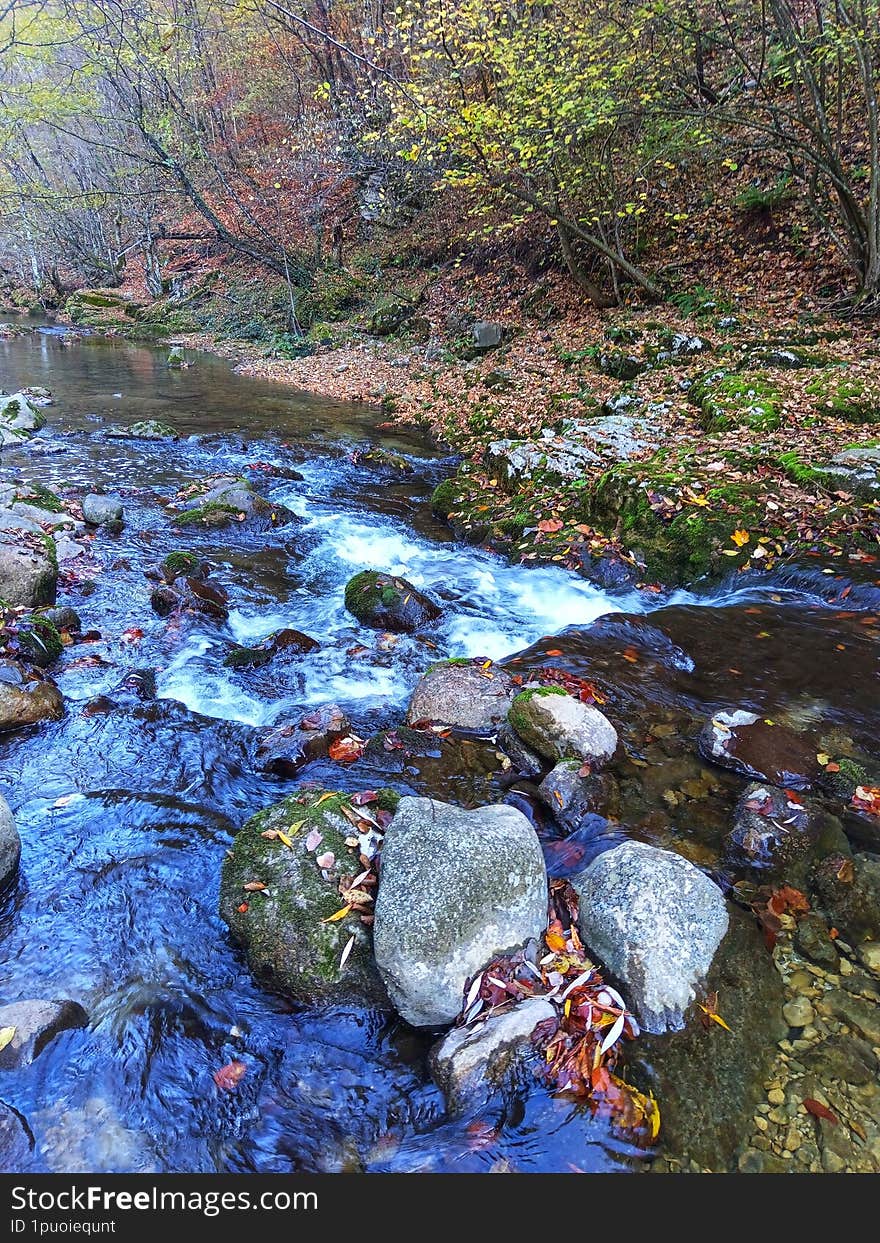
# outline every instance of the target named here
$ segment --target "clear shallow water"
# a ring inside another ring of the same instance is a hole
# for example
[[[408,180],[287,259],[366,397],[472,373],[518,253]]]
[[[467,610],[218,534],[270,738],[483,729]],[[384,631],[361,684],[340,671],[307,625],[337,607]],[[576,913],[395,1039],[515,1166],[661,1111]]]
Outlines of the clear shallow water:
[[[40,442],[62,450],[52,455],[4,454],[3,477],[36,479],[65,493],[97,487],[121,491],[127,512],[123,535],[96,534],[89,551],[90,595],[80,579],[59,594],[102,639],[68,649],[55,674],[69,704],[64,721],[0,738],[0,787],[14,808],[24,843],[21,877],[0,910],[0,1002],[29,996],[72,997],[92,1015],[89,1028],[60,1036],[27,1070],[3,1074],[0,1096],[27,1118],[35,1137],[33,1170],[485,1170],[500,1162],[524,1170],[638,1169],[641,1158],[588,1114],[525,1084],[480,1118],[449,1119],[425,1069],[426,1038],[373,1012],[300,1009],[255,987],[216,913],[219,868],[236,826],[295,786],[256,774],[249,760],[255,728],[330,699],[342,704],[363,736],[398,721],[419,672],[442,655],[512,658],[520,667],[549,662],[600,681],[628,744],[639,749],[650,721],[673,719],[684,748],[701,718],[723,703],[819,715],[868,737],[876,727],[876,645],[863,613],[877,606],[872,585],[852,591],[843,614],[829,607],[834,583],[819,571],[697,596],[679,592],[666,601],[633,593],[612,596],[560,569],[514,567],[481,550],[459,546],[431,516],[427,497],[451,466],[419,439],[376,431],[376,409],[331,403],[233,375],[224,362],[202,355],[188,371],[167,371],[162,352],[117,341],[36,334],[0,344],[0,386],[44,384],[57,398]],[[245,470],[259,462],[291,469],[302,478],[271,480],[271,493],[303,521],[261,538],[238,530],[181,534],[171,527],[163,507],[181,487],[214,472]],[[344,582],[362,567],[401,573],[444,603],[444,617],[429,639],[384,640],[358,626],[343,608]],[[151,613],[146,569],[176,547],[199,549],[231,596],[227,624],[196,617],[172,626]],[[284,625],[317,637],[321,651],[249,675],[221,666],[232,642],[254,642]],[[482,778],[450,772],[441,760],[410,768],[389,782],[466,802],[478,801]],[[100,429],[149,417],[171,421],[187,438],[172,444],[102,440]],[[300,775],[342,789],[366,788],[387,777],[365,763],[343,768],[321,761]],[[351,449],[372,442],[408,455],[414,472],[400,481],[351,460]],[[157,674],[158,700],[144,703],[119,689],[129,671],[148,668]],[[234,1056],[249,1066],[240,1091],[218,1094],[211,1074]],[[631,806],[633,831],[660,841],[688,827],[639,819],[638,798]],[[723,790],[706,821],[710,829],[731,801]],[[84,653],[105,662],[83,668]]]

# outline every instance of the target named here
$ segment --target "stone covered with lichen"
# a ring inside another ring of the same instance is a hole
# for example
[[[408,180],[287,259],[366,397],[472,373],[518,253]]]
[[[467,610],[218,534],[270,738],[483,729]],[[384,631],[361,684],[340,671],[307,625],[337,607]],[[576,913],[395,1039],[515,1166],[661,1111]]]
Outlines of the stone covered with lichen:
[[[347,905],[340,893],[340,878],[354,879],[363,869],[356,850],[345,845],[358,832],[341,811],[348,796],[309,789],[298,793],[252,816],[239,831],[223,864],[220,895],[220,913],[243,950],[252,973],[260,982],[298,1001],[313,1004],[360,1004],[388,1006],[386,994],[374,963],[371,930],[354,910],[337,919],[332,918]],[[389,804],[397,798],[392,791],[381,792]],[[353,944],[343,965],[345,949],[353,936]],[[262,889],[245,888],[255,883],[266,886]]]
[[[438,618],[442,610],[427,596],[406,580],[397,576],[366,569],[352,577],[345,587],[345,607],[362,624],[371,628],[399,633],[412,633]]]

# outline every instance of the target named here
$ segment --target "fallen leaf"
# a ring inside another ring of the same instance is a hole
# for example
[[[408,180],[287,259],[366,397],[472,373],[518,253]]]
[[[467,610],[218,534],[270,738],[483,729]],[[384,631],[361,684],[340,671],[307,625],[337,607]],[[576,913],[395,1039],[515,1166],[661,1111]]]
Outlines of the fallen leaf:
[[[330,916],[320,921],[322,923],[337,922],[345,917],[352,909],[352,904],[347,904]]]
[[[329,748],[329,757],[336,762],[350,763],[360,759],[366,746],[363,740],[354,735],[348,735],[333,742]]]
[[[218,1088],[224,1091],[233,1091],[244,1077],[247,1071],[247,1067],[245,1063],[239,1060],[234,1060],[213,1073],[213,1079]]]
[[[15,1026],[7,1026],[0,1029],[0,1051],[7,1047],[13,1039],[17,1030]]]
[[[252,892],[257,892],[265,890],[267,886],[263,881],[252,881],[246,883],[242,886],[245,891]]]
[[[750,539],[750,533],[744,529],[737,529],[732,533],[731,538],[734,543],[739,547],[741,547],[748,543]]]
[[[343,969],[352,951],[355,941],[355,935],[352,933],[344,949],[340,959],[339,968],[340,972]]]
[[[803,1099],[803,1104],[806,1110],[814,1116],[825,1120],[834,1125],[839,1125],[839,1120],[835,1113],[830,1109],[816,1100],[808,1097]]]
[[[315,828],[310,831],[305,841],[306,849],[310,852],[316,850],[323,840],[323,836],[319,829]]]
[[[333,867],[335,863],[335,854],[331,851],[327,851],[317,857],[316,861],[319,867],[328,869]]]

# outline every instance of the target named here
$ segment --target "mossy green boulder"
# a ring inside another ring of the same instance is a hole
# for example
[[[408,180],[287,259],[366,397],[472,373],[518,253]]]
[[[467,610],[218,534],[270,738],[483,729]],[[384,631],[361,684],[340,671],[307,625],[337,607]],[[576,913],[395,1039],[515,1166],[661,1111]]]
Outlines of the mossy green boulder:
[[[250,969],[259,981],[295,1000],[310,1004],[360,1004],[388,1008],[388,999],[373,959],[372,933],[355,911],[333,919],[346,905],[338,887],[341,876],[352,880],[363,870],[357,854],[345,844],[357,831],[340,809],[348,803],[347,796],[311,789],[297,793],[251,817],[238,833],[222,867],[219,913],[244,951]],[[353,944],[342,966],[344,954],[352,936]],[[246,888],[260,882],[265,889]]]
[[[362,624],[374,629],[402,633],[412,633],[438,618],[442,612],[434,602],[404,579],[377,571],[365,570],[351,578],[345,587],[345,607]]]
[[[285,506],[268,500],[257,493],[245,479],[223,477],[211,481],[202,493],[185,501],[182,508],[173,514],[173,522],[180,528],[195,526],[205,528],[224,527],[234,523],[250,530],[267,531],[298,521],[297,516]]]

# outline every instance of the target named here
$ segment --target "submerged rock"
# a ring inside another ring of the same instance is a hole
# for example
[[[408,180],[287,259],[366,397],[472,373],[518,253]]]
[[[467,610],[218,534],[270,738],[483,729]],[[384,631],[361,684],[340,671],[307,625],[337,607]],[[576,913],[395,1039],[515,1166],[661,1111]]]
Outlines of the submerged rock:
[[[28,537],[18,533],[0,530],[0,597],[8,603],[32,608],[54,604],[56,596],[58,569],[54,543],[50,537],[42,534]]]
[[[720,711],[703,727],[698,743],[700,754],[717,764],[750,778],[797,790],[810,788],[818,774],[816,748],[807,737],[750,712],[737,710],[732,712]]]
[[[432,1076],[444,1095],[449,1113],[456,1114],[476,1105],[495,1088],[501,1086],[507,1077],[534,1052],[529,1040],[536,1027],[544,1021],[557,1019],[556,1010],[552,1003],[539,997],[522,1000],[508,1011],[490,1016],[486,1020],[467,1027],[454,1028],[430,1051],[429,1062]]]
[[[119,496],[90,494],[83,499],[82,506],[83,517],[86,523],[95,526],[104,525],[108,526],[121,525],[123,514],[123,505]]]
[[[255,767],[260,771],[271,772],[284,777],[294,776],[305,764],[328,755],[332,743],[350,732],[352,725],[338,704],[320,705],[297,722],[281,723],[259,732],[254,759]]]
[[[318,641],[299,631],[289,628],[284,628],[268,636],[258,644],[250,647],[237,645],[223,659],[224,666],[235,669],[257,668],[269,663],[281,651],[296,655],[310,652],[320,647]]]
[[[345,905],[338,886],[342,875],[353,879],[362,869],[357,854],[350,851],[344,841],[353,834],[353,826],[340,811],[346,796],[335,794],[319,803],[325,792],[311,790],[292,796],[250,818],[235,836],[232,851],[223,862],[220,896],[220,914],[243,949],[255,978],[299,1001],[315,1004],[357,1003],[387,1007],[387,998],[373,959],[371,932],[354,910],[339,919],[332,919]],[[343,966],[342,957],[352,936],[353,943]],[[284,833],[291,845],[286,843],[277,833]],[[263,889],[245,888],[260,883]]]
[[[17,873],[21,850],[21,842],[10,807],[4,798],[0,795],[0,889]]]
[[[617,747],[617,733],[610,721],[597,708],[580,702],[558,686],[523,690],[513,701],[508,718],[512,727],[528,746],[545,758],[557,760],[572,756],[597,764],[611,759]]]
[[[826,857],[816,864],[811,874],[811,890],[819,907],[847,940],[855,944],[880,940],[880,858],[871,854],[857,854],[851,858],[843,853],[835,853]]]
[[[31,1152],[33,1144],[32,1135],[29,1128],[22,1117],[10,1105],[0,1102],[0,1172],[9,1173],[20,1173]]]
[[[515,688],[511,677],[501,667],[492,667],[488,660],[449,660],[435,665],[424,674],[415,687],[407,711],[406,721],[411,725],[421,721],[436,722],[463,729],[487,734],[494,733],[504,721],[514,698]]]
[[[728,928],[728,915],[722,891],[701,871],[681,856],[640,842],[629,841],[601,854],[583,871],[570,879],[579,899],[579,932],[585,944],[622,983],[624,996],[645,1030],[658,1033],[682,1027],[684,1014],[706,976],[717,949]]]
[[[452,1022],[461,1010],[467,981],[500,953],[518,948],[544,934],[547,918],[546,870],[537,835],[525,817],[511,806],[491,805],[469,811],[427,798],[403,797],[384,837],[374,928],[376,963],[397,1011],[412,1025],[430,1027]]]
[[[782,1013],[784,994],[782,980],[752,918],[735,907],[729,907],[730,927],[716,954],[705,983],[705,995],[717,994],[717,1011],[730,1029],[724,1030],[692,1006],[682,1031],[664,1035],[646,1035],[624,1046],[625,1077],[655,1094],[662,1111],[661,1146],[665,1156],[720,1172],[736,1169],[737,1152],[754,1130],[753,1117],[778,1050],[777,1042],[789,1034]]]
[[[12,661],[0,662],[0,732],[16,729],[50,719],[57,720],[64,715],[64,702],[60,692],[53,682],[47,679],[37,679],[29,677],[22,666]]]
[[[31,1064],[50,1041],[62,1031],[85,1026],[88,1022],[88,1014],[79,1004],[70,1000],[56,1001],[37,999],[29,999],[16,1002],[0,1007],[0,1028],[13,1028],[14,1033],[11,1039],[0,1052],[0,1070],[16,1069]]]
[[[154,612],[163,617],[182,610],[206,615],[222,621],[228,618],[228,608],[229,596],[224,587],[203,577],[186,577],[182,575],[175,578],[173,584],[160,585],[151,592],[150,602]]]
[[[593,773],[581,776],[582,765],[580,761],[567,759],[559,762],[546,776],[538,787],[539,796],[551,812],[558,824],[569,832],[575,831],[587,815],[607,817],[616,815],[619,808],[619,790],[616,782],[610,773]]]
[[[438,618],[442,612],[436,604],[404,579],[375,571],[365,570],[351,578],[345,587],[345,607],[362,624],[374,629],[403,633],[412,633]]]

